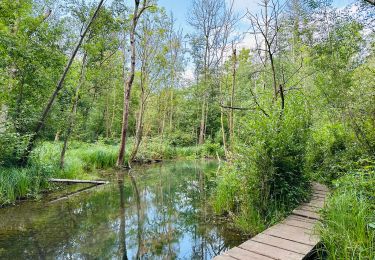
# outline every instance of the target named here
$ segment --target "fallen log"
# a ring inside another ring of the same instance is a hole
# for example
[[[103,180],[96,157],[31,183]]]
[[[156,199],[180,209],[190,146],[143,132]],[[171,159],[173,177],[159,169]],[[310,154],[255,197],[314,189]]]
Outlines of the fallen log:
[[[58,183],[75,184],[85,183],[88,184],[94,184],[99,185],[106,184],[110,183],[108,181],[96,180],[84,180],[66,179],[60,179],[50,178],[49,181],[52,182]]]

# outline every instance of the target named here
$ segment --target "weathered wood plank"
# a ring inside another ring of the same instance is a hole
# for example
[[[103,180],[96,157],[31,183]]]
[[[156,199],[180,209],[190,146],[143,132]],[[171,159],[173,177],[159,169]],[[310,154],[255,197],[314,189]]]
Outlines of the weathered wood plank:
[[[310,230],[312,230],[315,224],[316,223],[311,223],[295,219],[286,219],[280,223],[282,223],[283,224],[298,227],[304,228]]]
[[[314,219],[312,219],[296,215],[292,214],[293,215],[289,215],[286,219],[292,219],[304,222],[311,223],[315,224],[318,220]]]
[[[324,207],[325,203],[324,201],[314,201],[316,200],[312,201],[307,205],[309,205],[319,208],[319,209]]]
[[[299,260],[303,258],[305,254],[302,254],[283,249],[258,242],[251,240],[249,240],[240,245],[239,247],[252,252],[262,254],[269,257],[276,259],[287,260]]]
[[[293,209],[293,214],[305,217],[319,220],[320,219],[320,215],[317,213],[309,211],[304,210],[300,210],[296,209],[294,211]]]
[[[268,229],[263,232],[265,234],[274,236],[286,239],[305,244],[315,246],[319,241],[319,239],[311,234],[311,231],[303,228],[296,227],[280,224],[278,224]]]
[[[243,259],[262,260],[271,260],[272,258],[265,256],[261,254],[258,254],[254,252],[251,252],[242,248],[236,247],[233,248],[223,254],[225,255],[233,257],[237,259]],[[216,258],[214,259],[216,260]]]
[[[305,254],[313,249],[313,246],[304,244],[289,240],[276,237],[267,235],[266,234],[260,233],[251,239],[251,240],[259,242],[284,249],[305,255]]]
[[[314,207],[319,209],[323,207],[324,205],[324,201],[317,201],[313,200],[308,203],[305,203],[301,205],[303,206],[307,206]]]
[[[312,187],[314,190],[315,191],[322,191],[329,192],[329,189],[324,185],[318,183],[314,183],[313,182]]]
[[[317,213],[319,212],[320,208],[314,207],[303,205],[300,206],[295,209],[309,211]]]
[[[49,180],[50,182],[63,183],[85,183],[101,185],[99,184],[105,184],[109,183],[108,181],[96,180],[84,180],[66,179],[60,179],[50,178]]]

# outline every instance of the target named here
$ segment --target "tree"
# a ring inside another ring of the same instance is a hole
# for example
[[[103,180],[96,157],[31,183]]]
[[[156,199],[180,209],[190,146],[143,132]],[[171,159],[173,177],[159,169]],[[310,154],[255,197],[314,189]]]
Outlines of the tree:
[[[192,14],[188,21],[191,26],[196,30],[195,34],[191,35],[191,39],[200,44],[193,51],[193,56],[199,56],[195,58],[196,64],[197,79],[200,80],[200,77],[203,73],[203,78],[202,82],[203,88],[202,94],[201,109],[199,132],[199,144],[203,144],[204,142],[206,131],[210,97],[209,98],[210,91],[211,79],[211,74],[215,68],[217,68],[221,61],[225,52],[226,42],[233,29],[233,27],[237,18],[233,12],[233,1],[228,8],[224,0],[194,0],[192,7]],[[198,60],[200,56],[203,57],[203,61]]]
[[[143,0],[141,7],[140,4],[140,0],[135,0],[134,13],[133,11],[132,23],[129,36],[131,53],[131,58],[130,71],[125,82],[124,89],[124,103],[122,124],[121,137],[119,152],[116,165],[121,167],[124,163],[125,152],[126,146],[128,127],[129,112],[130,98],[132,87],[135,75],[136,57],[136,39],[135,37],[136,29],[139,19],[144,11],[153,6],[149,4],[149,0]]]
[[[93,15],[89,21],[85,29],[81,35],[79,40],[68,61],[68,62],[54,91],[50,97],[48,102],[43,111],[38,121],[32,136],[30,138],[27,145],[25,150],[21,158],[20,163],[21,165],[25,165],[27,162],[30,154],[41,131],[43,127],[47,117],[58,94],[63,87],[65,79],[68,73],[76,55],[83,41],[93,22],[98,14],[100,9],[103,4],[104,0],[100,0],[95,11]]]
[[[144,119],[147,103],[151,94],[159,83],[163,75],[163,71],[165,71],[166,61],[166,31],[165,27],[169,27],[168,22],[164,13],[160,12],[152,15],[145,15],[143,20],[140,22],[139,38],[137,45],[137,51],[140,63],[139,80],[140,91],[139,102],[139,108],[137,112],[136,125],[135,139],[133,148],[129,158],[128,165],[134,160],[137,153],[143,137]]]

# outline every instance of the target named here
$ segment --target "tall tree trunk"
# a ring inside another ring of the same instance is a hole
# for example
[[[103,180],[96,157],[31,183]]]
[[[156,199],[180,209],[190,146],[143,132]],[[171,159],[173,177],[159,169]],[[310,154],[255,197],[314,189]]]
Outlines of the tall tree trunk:
[[[206,116],[206,109],[208,100],[207,99],[207,92],[208,94],[207,87],[208,72],[209,48],[209,37],[210,36],[206,35],[205,44],[204,64],[204,87],[202,105],[200,127],[199,140],[199,144],[203,144],[205,139],[206,121],[205,122]]]
[[[136,54],[135,37],[135,33],[138,20],[141,13],[137,10],[139,10],[139,4],[140,4],[139,0],[135,0],[135,4],[133,17],[132,22],[132,27],[130,33],[130,37],[131,59],[131,66],[130,73],[125,83],[124,90],[124,101],[123,116],[122,123],[121,140],[119,149],[119,153],[116,165],[118,166],[122,166],[124,162],[128,129],[129,109],[131,91],[134,79],[135,73]],[[145,6],[142,7],[145,8]]]
[[[83,59],[81,67],[81,71],[79,81],[77,86],[75,90],[75,94],[73,100],[71,112],[69,116],[69,121],[68,126],[64,140],[64,142],[60,157],[60,168],[63,169],[64,167],[64,163],[65,155],[67,147],[68,139],[69,139],[73,129],[73,126],[75,122],[75,117],[77,112],[77,108],[79,97],[79,92],[84,80],[85,74],[86,60],[87,56],[85,52],[83,58]]]
[[[170,108],[169,123],[169,127],[170,131],[173,131],[173,104],[174,95],[173,86],[170,91],[171,91],[170,96],[171,96],[170,99]]]
[[[112,113],[110,125],[110,136],[112,139],[113,135],[113,126],[115,117],[116,107],[116,87],[115,85],[113,92],[113,98]]]
[[[204,94],[202,103],[201,112],[200,130],[199,137],[199,144],[203,144],[204,143],[204,139],[205,121],[205,117],[206,101],[206,95]]]
[[[221,102],[220,111],[221,127],[222,136],[223,146],[226,159],[227,157],[227,149],[226,140],[224,124],[224,113],[223,102]],[[222,95],[222,85],[220,81],[219,85],[220,95]]]
[[[233,48],[233,61],[232,78],[232,82],[231,95],[230,104],[231,108],[235,107],[234,106],[234,99],[236,80],[236,75],[237,57],[236,50],[237,49]],[[230,149],[233,150],[234,140],[234,109],[231,109],[230,110]]]
[[[96,9],[87,26],[81,35],[79,40],[75,48],[72,53],[70,58],[56,87],[47,104],[37,124],[33,134],[30,139],[22,156],[20,160],[20,165],[26,165],[28,161],[29,156],[42,129],[49,113],[56,98],[58,94],[63,87],[63,84],[72,64],[77,53],[83,41],[93,22],[97,16],[101,7],[103,4],[104,0],[100,0],[100,1]]]

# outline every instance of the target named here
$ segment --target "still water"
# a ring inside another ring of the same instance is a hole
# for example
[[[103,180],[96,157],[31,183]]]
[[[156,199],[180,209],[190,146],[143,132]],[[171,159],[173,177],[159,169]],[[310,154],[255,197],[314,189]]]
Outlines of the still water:
[[[30,201],[17,204],[16,206],[0,209],[0,259],[208,259],[242,242],[242,236],[232,231],[225,224],[214,220],[209,205],[209,197],[213,184],[212,177],[216,175],[218,163],[210,161],[177,161],[135,168],[130,172],[107,172],[107,176],[114,176],[110,184],[100,186],[79,193],[66,199],[55,200],[65,194],[57,193],[47,196],[39,201]],[[70,189],[84,188],[84,186],[71,185]],[[67,193],[66,188],[63,193]]]

